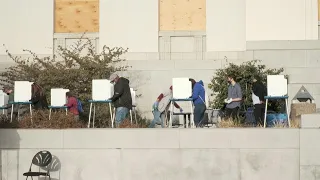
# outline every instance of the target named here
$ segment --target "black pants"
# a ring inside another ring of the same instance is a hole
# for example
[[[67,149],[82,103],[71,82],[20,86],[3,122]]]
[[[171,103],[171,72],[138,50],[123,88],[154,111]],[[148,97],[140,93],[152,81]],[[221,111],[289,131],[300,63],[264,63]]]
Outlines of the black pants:
[[[257,125],[263,125],[264,123],[264,116],[265,108],[265,104],[255,104],[254,107],[254,115]]]
[[[226,116],[224,117],[229,118],[233,118],[231,119],[235,120],[239,117],[238,116],[239,107],[235,107],[235,108],[230,109],[232,108],[227,108],[225,109],[226,115],[225,113]]]

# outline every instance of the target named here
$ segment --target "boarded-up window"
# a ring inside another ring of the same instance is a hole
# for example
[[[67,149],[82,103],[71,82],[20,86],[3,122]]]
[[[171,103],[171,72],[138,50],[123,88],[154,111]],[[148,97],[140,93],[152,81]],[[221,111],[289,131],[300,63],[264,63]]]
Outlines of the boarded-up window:
[[[55,33],[73,33],[94,32],[99,32],[99,0],[55,0]]]

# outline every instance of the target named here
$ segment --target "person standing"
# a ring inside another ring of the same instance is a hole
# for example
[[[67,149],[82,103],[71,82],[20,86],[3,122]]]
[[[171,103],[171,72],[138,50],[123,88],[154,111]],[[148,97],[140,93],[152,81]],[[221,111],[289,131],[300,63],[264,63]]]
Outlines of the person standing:
[[[115,122],[117,128],[127,116],[129,112],[132,108],[132,100],[130,88],[129,84],[129,80],[123,77],[120,77],[116,74],[112,74],[109,79],[112,84],[113,82],[114,86],[114,95],[108,100],[111,100],[114,105],[114,106],[116,109]]]
[[[77,120],[79,120],[79,115],[78,104],[77,99],[73,94],[72,96],[71,92],[66,92],[67,102],[68,103],[64,106],[67,106],[69,112],[73,114],[74,115],[74,119]]]
[[[36,83],[33,83],[32,86],[32,96],[30,101],[31,101],[34,108],[36,110],[44,109],[48,109],[48,104],[45,93],[42,88],[41,86]]]
[[[192,95],[191,97],[193,101],[194,107],[194,122],[196,126],[197,127],[201,126],[202,120],[203,120],[206,109],[205,96],[205,90],[202,79],[199,82],[193,83]],[[192,82],[190,79],[189,80]]]
[[[236,82],[233,76],[229,75],[227,78],[229,84],[228,89],[228,97],[225,101],[225,103],[227,103],[225,111],[226,111],[226,118],[231,118],[234,120],[236,120],[238,116],[238,114],[242,99],[242,93],[241,86],[237,83]]]
[[[170,99],[171,99],[173,95],[172,90],[172,86],[170,86],[169,90],[165,91],[165,92],[160,94],[157,99],[155,103],[153,105],[153,112],[154,118],[149,126],[149,128],[154,128],[156,123],[159,121],[161,122],[161,127],[164,128],[164,124],[165,118],[168,113],[170,105]],[[183,112],[183,109],[175,102],[174,101],[174,106],[179,109],[180,109],[180,112]]]
[[[253,78],[252,91],[252,99],[254,106],[254,115],[257,125],[263,125],[265,108],[265,101],[264,97],[267,96],[267,89],[265,85],[261,82],[259,76],[258,78],[257,76]]]

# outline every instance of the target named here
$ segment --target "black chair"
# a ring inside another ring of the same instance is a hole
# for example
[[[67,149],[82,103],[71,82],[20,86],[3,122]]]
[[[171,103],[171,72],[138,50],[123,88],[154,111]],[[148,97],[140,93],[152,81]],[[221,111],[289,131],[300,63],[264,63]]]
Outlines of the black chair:
[[[48,168],[47,172],[40,172],[40,168],[44,168],[50,164],[52,160],[52,154],[48,151],[44,150],[39,152],[33,157],[33,158],[28,172],[27,172],[22,175],[26,176],[26,180],[27,180],[30,176],[32,180],[33,180],[33,177],[45,176],[45,180],[48,176],[49,178],[49,180],[51,180],[50,175],[49,169]],[[39,170],[39,172],[35,172],[31,171],[32,165],[35,165],[40,167]]]

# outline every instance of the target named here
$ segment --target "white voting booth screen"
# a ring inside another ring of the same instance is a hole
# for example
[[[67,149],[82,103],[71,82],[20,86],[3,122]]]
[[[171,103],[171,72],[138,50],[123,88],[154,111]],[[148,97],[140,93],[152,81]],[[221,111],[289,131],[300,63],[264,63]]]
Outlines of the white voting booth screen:
[[[70,92],[69,91],[68,89],[58,88],[55,88],[51,89],[51,106],[60,107],[65,105],[67,101],[66,96],[66,92]]]
[[[135,92],[133,88],[130,88],[131,95],[132,99],[132,105],[136,105],[136,90]]]
[[[31,93],[31,86],[33,83],[34,82],[24,81],[15,81],[14,84],[14,101],[17,102],[29,102],[31,99],[32,94]]]
[[[8,104],[9,96],[5,93],[1,91],[0,94],[0,107],[3,107],[7,105]]]
[[[192,86],[190,80],[189,82],[189,78],[173,78],[172,80],[173,94],[173,98],[178,99],[185,99],[190,98],[190,97],[192,94]]]
[[[92,81],[92,100],[97,101],[103,101],[107,100],[113,96],[114,92],[114,88],[112,84],[111,84],[109,80],[105,79],[95,79],[93,80]]]
[[[287,79],[285,79],[284,75],[268,75],[267,78],[267,86],[268,96],[283,96],[287,95]]]

